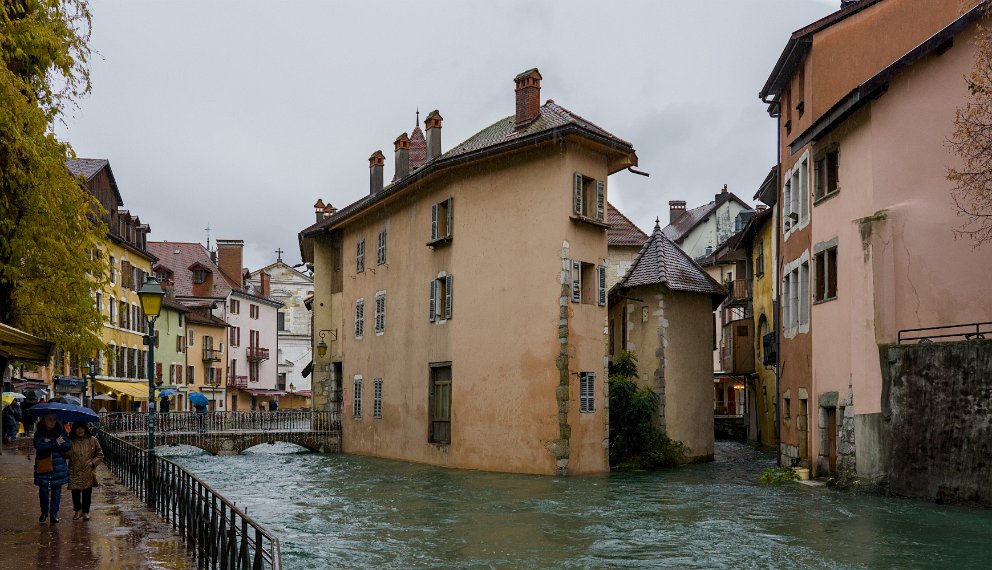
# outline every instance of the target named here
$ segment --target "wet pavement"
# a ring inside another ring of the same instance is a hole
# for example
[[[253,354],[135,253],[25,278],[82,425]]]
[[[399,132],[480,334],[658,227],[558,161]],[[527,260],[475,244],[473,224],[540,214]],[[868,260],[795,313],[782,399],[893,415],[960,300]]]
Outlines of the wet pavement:
[[[59,524],[38,523],[39,509],[37,488],[33,483],[33,450],[29,438],[21,438],[14,443],[3,445],[3,454],[0,458],[0,570],[61,569],[196,569],[195,561],[189,556],[181,539],[124,486],[116,482],[115,476],[104,466],[99,467],[97,474],[100,484],[93,493],[90,521],[73,521],[71,493],[63,487]]]

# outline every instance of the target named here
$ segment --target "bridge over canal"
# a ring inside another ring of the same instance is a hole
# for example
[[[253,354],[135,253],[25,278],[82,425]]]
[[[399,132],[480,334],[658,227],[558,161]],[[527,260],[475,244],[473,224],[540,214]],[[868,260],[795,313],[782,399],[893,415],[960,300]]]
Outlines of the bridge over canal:
[[[256,445],[279,442],[293,443],[315,452],[326,453],[339,453],[341,448],[341,425],[339,412],[294,411],[289,410],[270,412],[174,412],[166,414],[155,414],[155,446],[186,445],[197,447],[215,455],[236,455]],[[104,431],[141,448],[147,447],[148,413],[109,413],[101,418],[101,427]]]

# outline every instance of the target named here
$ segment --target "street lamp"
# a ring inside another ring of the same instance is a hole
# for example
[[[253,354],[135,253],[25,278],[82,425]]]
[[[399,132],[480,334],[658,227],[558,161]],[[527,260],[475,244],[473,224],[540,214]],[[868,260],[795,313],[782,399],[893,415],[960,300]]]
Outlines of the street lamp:
[[[95,382],[97,371],[97,365],[95,360],[91,358],[88,362],[81,365],[82,373],[84,380],[87,376],[89,379],[89,407],[94,409]],[[83,393],[85,397],[85,388],[84,386]]]
[[[292,410],[294,401],[295,386],[292,382],[289,384],[290,398],[290,406],[289,406]]]
[[[337,338],[337,329],[327,329],[318,331],[319,336],[321,339],[320,343],[317,346],[317,352],[320,357],[325,357],[328,347],[328,346],[324,339],[326,334],[327,333],[331,333],[331,340],[336,342]]]
[[[154,342],[155,338],[154,323],[160,313],[163,299],[166,294],[156,278],[149,275],[139,291],[137,292],[142,310],[149,324],[148,335],[144,338],[148,346],[148,402],[147,435],[148,439],[146,455],[146,501],[149,506],[154,506],[152,486],[155,450],[154,437],[155,407],[155,385]]]

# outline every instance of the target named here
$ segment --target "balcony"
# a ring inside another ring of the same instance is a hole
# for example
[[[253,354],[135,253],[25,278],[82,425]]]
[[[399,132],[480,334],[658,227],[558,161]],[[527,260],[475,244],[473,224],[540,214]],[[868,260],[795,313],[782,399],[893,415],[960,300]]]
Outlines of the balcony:
[[[211,348],[203,348],[202,360],[205,362],[219,362],[222,360],[221,353],[219,350]]]
[[[248,385],[248,376],[229,376],[227,384],[228,387],[239,388],[246,388]]]
[[[249,346],[247,353],[247,357],[249,361],[254,362],[258,362],[270,359],[269,358],[269,349],[255,346]]]
[[[724,282],[724,286],[728,291],[728,295],[724,302],[724,307],[746,306],[751,300],[751,294],[750,281],[746,279],[734,279],[736,280]]]
[[[724,326],[721,351],[721,368],[726,372],[734,374],[749,374],[755,372],[754,328],[753,318],[745,318],[729,322]]]

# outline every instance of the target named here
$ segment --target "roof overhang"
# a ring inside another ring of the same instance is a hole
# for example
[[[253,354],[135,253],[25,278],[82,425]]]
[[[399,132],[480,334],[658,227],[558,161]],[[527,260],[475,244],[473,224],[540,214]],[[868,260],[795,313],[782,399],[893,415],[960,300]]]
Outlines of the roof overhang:
[[[23,362],[47,364],[54,346],[54,343],[42,339],[13,327],[0,323],[0,355]]]

